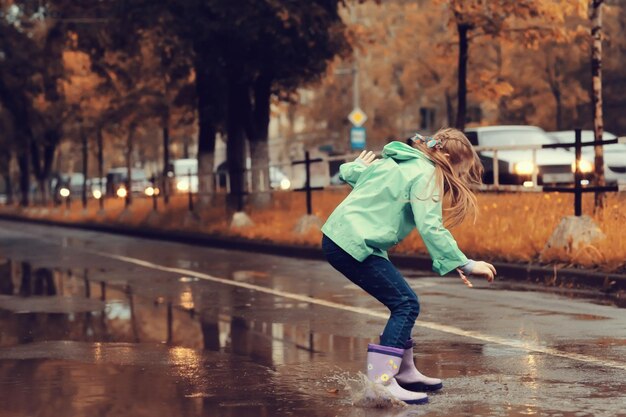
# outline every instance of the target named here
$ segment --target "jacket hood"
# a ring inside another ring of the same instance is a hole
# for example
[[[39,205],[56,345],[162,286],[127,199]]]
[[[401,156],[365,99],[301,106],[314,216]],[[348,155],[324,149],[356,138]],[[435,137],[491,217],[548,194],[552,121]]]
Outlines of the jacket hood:
[[[433,164],[433,162],[422,152],[405,143],[398,141],[394,141],[384,146],[382,153],[382,158],[391,158],[397,161],[401,161],[413,159],[422,159],[427,161]]]

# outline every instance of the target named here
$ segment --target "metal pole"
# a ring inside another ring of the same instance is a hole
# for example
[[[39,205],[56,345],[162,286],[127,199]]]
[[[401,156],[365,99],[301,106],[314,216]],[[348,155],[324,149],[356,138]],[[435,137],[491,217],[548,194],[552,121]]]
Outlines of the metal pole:
[[[164,126],[162,130],[163,144],[163,170],[162,174],[163,178],[163,189],[162,191],[165,205],[169,204],[169,188],[167,183],[168,181],[168,174],[170,162],[169,139],[169,130],[167,126]]]
[[[532,157],[533,171],[532,178],[533,186],[536,187],[538,186],[538,168],[536,160],[537,154],[537,150],[533,148],[532,153]]]
[[[575,180],[574,189],[575,189],[574,194],[575,216],[582,216],[582,197],[581,180],[580,163],[582,150],[581,147],[581,129],[577,128],[575,131],[575,165],[574,182]]]
[[[310,181],[310,156],[309,151],[305,151],[305,155],[306,183],[305,182],[306,192],[307,214],[310,215],[312,214],[311,188]]]
[[[128,178],[127,178],[125,182],[126,184],[125,206],[125,208],[128,208],[130,206],[131,202],[132,183],[130,182],[132,181],[130,177]]]
[[[353,53],[353,63],[352,67],[353,77],[353,109],[360,108],[359,72],[358,61],[359,59],[358,48],[354,48]],[[351,23],[354,24],[357,22],[356,11],[356,2],[353,2],[350,7],[350,15]],[[348,146],[347,150],[352,148],[351,138],[349,139]],[[348,134],[348,138],[350,138],[350,134]],[[347,132],[350,133],[350,130]]]
[[[167,305],[167,344],[171,344],[173,336],[173,330],[172,332],[173,326],[173,309],[172,302],[168,302]]]
[[[493,184],[495,188],[499,186],[499,169],[498,154],[498,150],[494,150],[493,161],[493,170],[494,180]]]
[[[359,72],[358,63],[358,59],[359,57],[357,47],[354,51],[353,70],[353,108],[360,108]],[[350,8],[350,15],[352,24],[357,22],[355,6],[353,3]]]
[[[152,187],[153,193],[152,191],[153,207],[153,211],[158,211],[157,189],[156,186],[156,179],[154,175],[151,178]]]
[[[244,186],[238,194],[237,197],[237,211],[241,212],[242,210],[243,212],[244,202],[244,194],[246,193],[245,186]],[[244,178],[246,174],[246,170],[244,168],[241,173],[242,178]]]
[[[188,175],[188,208],[190,212],[192,212],[194,208],[193,207],[193,200],[191,182],[191,178],[192,174],[191,173],[191,169],[189,169],[188,172],[187,177]]]
[[[82,141],[83,171],[83,175],[82,200],[83,209],[87,209],[88,199],[87,191],[88,171],[88,145],[87,136],[84,131],[83,124],[81,119],[80,132]]]
[[[103,163],[104,165],[103,150],[103,141],[102,132],[99,126],[97,131],[98,149],[98,164],[99,186],[100,193],[99,206],[100,210],[103,210],[104,208],[105,191],[103,181],[104,183]]]

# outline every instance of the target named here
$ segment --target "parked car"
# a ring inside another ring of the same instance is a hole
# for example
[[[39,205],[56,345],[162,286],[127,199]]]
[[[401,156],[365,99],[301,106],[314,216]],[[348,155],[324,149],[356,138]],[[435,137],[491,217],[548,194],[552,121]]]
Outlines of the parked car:
[[[71,197],[76,198],[82,195],[84,180],[84,175],[81,173],[62,173],[53,176],[51,180],[50,184],[54,194],[54,198],[57,203],[61,199]]]
[[[292,185],[291,181],[285,173],[275,166],[270,166],[269,169],[270,184],[270,188],[275,189],[286,190],[290,189]],[[226,180],[228,172],[227,162],[224,162],[217,167],[216,174],[218,179],[219,185],[222,188],[226,186]],[[248,158],[248,165],[247,169],[250,170],[250,161]]]
[[[498,150],[499,183],[504,184],[522,184],[526,186],[533,186],[532,175],[536,170],[539,184],[573,183],[574,178],[573,174],[574,166],[574,159],[571,153],[564,149],[541,149],[536,151],[536,164],[533,164],[533,150]],[[471,143],[475,146],[485,146],[538,145],[555,143],[542,128],[531,126],[486,126],[484,127],[468,128],[465,132]],[[494,151],[479,151],[481,159],[485,168],[484,181],[487,185],[493,183],[494,177]],[[581,168],[586,179],[590,177],[593,167],[589,159],[584,159],[581,163]]]
[[[179,193],[188,193],[191,188],[191,193],[197,193],[199,184],[198,173],[198,160],[195,158],[184,158],[184,159],[171,160],[168,169],[168,176],[173,182],[173,191]]]
[[[126,167],[117,167],[109,170],[106,176],[106,191],[108,196],[124,198],[127,194],[128,171]],[[130,187],[133,194],[145,194],[147,189],[151,188],[151,184],[144,170],[140,168],[131,168],[131,183]]]
[[[604,170],[605,178],[607,183],[626,183],[626,144],[611,144],[609,145],[604,145]],[[550,132],[549,134],[552,139],[559,143],[573,143],[575,139],[575,132],[572,130],[568,131]],[[582,154],[585,159],[593,162],[595,158],[595,151],[593,146],[582,147]],[[591,130],[584,130],[581,132],[582,142],[589,142],[594,140],[594,132]],[[617,136],[609,132],[604,132],[603,136],[603,140],[609,140],[617,138]],[[567,148],[573,153],[575,148]]]
[[[106,177],[100,178],[96,177],[88,180],[90,196],[96,199],[100,199],[106,192],[106,185],[107,181]]]

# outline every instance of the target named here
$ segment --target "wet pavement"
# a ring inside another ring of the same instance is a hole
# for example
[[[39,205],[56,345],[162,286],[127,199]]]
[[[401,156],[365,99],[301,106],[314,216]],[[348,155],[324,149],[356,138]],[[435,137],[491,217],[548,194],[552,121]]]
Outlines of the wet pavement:
[[[361,381],[367,343],[375,341],[385,322],[386,310],[323,262],[191,246],[83,231],[0,221],[0,416],[119,416],[418,416],[626,416],[626,314],[619,301],[584,292],[548,293],[531,286],[499,281],[490,287],[475,280],[471,290],[454,278],[440,278],[417,271],[405,271],[423,306],[414,332],[418,367],[423,373],[444,379],[444,390],[431,396],[429,405],[377,408],[363,399],[368,385]]]

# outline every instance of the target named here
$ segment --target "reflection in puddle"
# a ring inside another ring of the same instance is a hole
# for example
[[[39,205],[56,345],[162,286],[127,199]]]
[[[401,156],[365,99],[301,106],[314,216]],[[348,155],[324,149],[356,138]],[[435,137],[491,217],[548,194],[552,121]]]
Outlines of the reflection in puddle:
[[[208,415],[207,410],[234,409],[237,415],[276,415],[276,403],[288,408],[307,398],[302,407],[312,400],[307,392],[291,392],[294,388],[289,364],[310,363],[315,352],[327,352],[351,361],[355,352],[364,352],[370,340],[312,332],[308,322],[289,323],[232,315],[239,304],[255,305],[260,302],[255,295],[229,288],[218,294],[202,294],[197,280],[179,279],[175,287],[156,287],[154,281],[124,282],[117,275],[113,281],[106,281],[107,271],[97,271],[98,280],[90,279],[88,270],[56,269],[33,267],[30,263],[0,262],[0,358],[8,367],[0,366],[0,381],[10,378],[18,390],[31,385],[33,376],[25,373],[19,378],[8,376],[15,366],[37,370],[41,364],[64,385],[71,386],[80,382],[82,388],[64,395],[74,408],[105,404],[112,395],[106,391],[120,381],[113,375],[125,375],[138,387],[150,387],[155,379],[162,385],[181,383],[178,397],[169,396],[170,412],[155,415],[182,415],[176,404],[182,401],[199,401],[200,410]],[[269,298],[271,309],[304,310],[310,305]],[[40,408],[45,404],[44,398],[53,387],[40,383],[32,400]],[[230,375],[230,368],[262,366],[263,372],[246,370],[243,374]],[[86,378],[95,366],[114,367],[92,378]],[[156,376],[153,367],[169,366],[168,374]],[[20,315],[9,303],[29,307]],[[10,390],[1,389],[0,399],[13,397]],[[288,390],[282,398],[276,394],[283,386]],[[305,372],[327,374],[322,368]],[[13,401],[13,406],[20,410],[20,401]],[[296,380],[301,387],[309,382]],[[254,401],[249,400],[250,391],[254,393]],[[162,351],[156,346],[171,346]],[[135,370],[115,368],[122,365]],[[138,392],[125,383],[130,392]],[[162,288],[160,293],[155,294],[155,288]]]
[[[106,318],[109,320],[130,320],[131,316],[131,312],[130,305],[123,301],[118,300],[114,300],[106,303],[105,312]]]
[[[590,382],[554,384],[560,376],[547,375],[547,357],[493,344],[444,339],[423,344],[419,358],[425,372],[446,379],[446,392],[433,395],[429,408],[395,407],[380,410],[366,407],[390,405],[370,392],[372,388],[359,374],[368,342],[374,341],[341,333],[348,326],[369,327],[367,318],[352,318],[341,327],[334,324],[347,318],[305,303],[180,277],[158,277],[144,271],[48,269],[17,262],[0,262],[0,404],[8,404],[7,415],[22,415],[48,409],[51,415],[61,415],[72,409],[76,415],[111,416],[111,410],[126,410],[122,415],[181,416],[273,416],[284,415],[377,417],[419,415],[545,415],[555,403],[564,416],[575,416],[575,407],[568,400],[575,397],[588,408],[590,392],[618,393],[623,385],[594,387]],[[94,304],[86,309],[53,310],[60,298]],[[2,304],[9,298],[32,308],[21,315]],[[622,338],[603,340],[604,346],[623,346]],[[525,337],[539,338],[529,329],[520,329]],[[252,279],[248,272],[238,276],[242,280]],[[581,374],[573,374],[571,380],[579,382]],[[31,306],[44,299],[37,311]],[[557,371],[577,373],[578,368]],[[352,401],[367,408],[352,407]],[[602,409],[604,403],[591,404]]]
[[[309,403],[302,401],[306,394],[290,392],[293,388],[274,377],[273,368],[290,362],[308,360],[317,343],[330,346],[331,335],[311,334],[308,324],[290,325],[268,321],[250,320],[224,313],[211,294],[198,312],[196,280],[181,279],[173,292],[164,286],[159,295],[145,297],[142,293],[154,294],[155,288],[153,280],[145,286],[116,279],[114,283],[90,280],[88,271],[65,270],[34,267],[30,264],[5,261],[0,266],[0,381],[11,381],[0,390],[0,403],[10,403],[9,412],[46,407],[46,397],[58,387],[64,387],[63,400],[54,406],[57,412],[66,409],[82,410],[89,415],[102,415],[91,407],[101,408],[115,399],[115,406],[132,410],[135,402],[143,403],[142,398],[162,398],[157,403],[162,411],[147,406],[153,416],[185,415],[190,402],[204,415],[230,415],[229,409],[238,416],[277,415],[279,410],[302,402],[301,408]],[[29,388],[35,378],[39,380],[36,390]],[[18,392],[28,389],[29,400]],[[98,271],[97,277],[106,276],[106,271]],[[364,351],[367,340],[359,342]],[[166,373],[159,367],[168,366]],[[129,393],[117,392],[118,387]],[[303,308],[289,305],[284,308]]]

